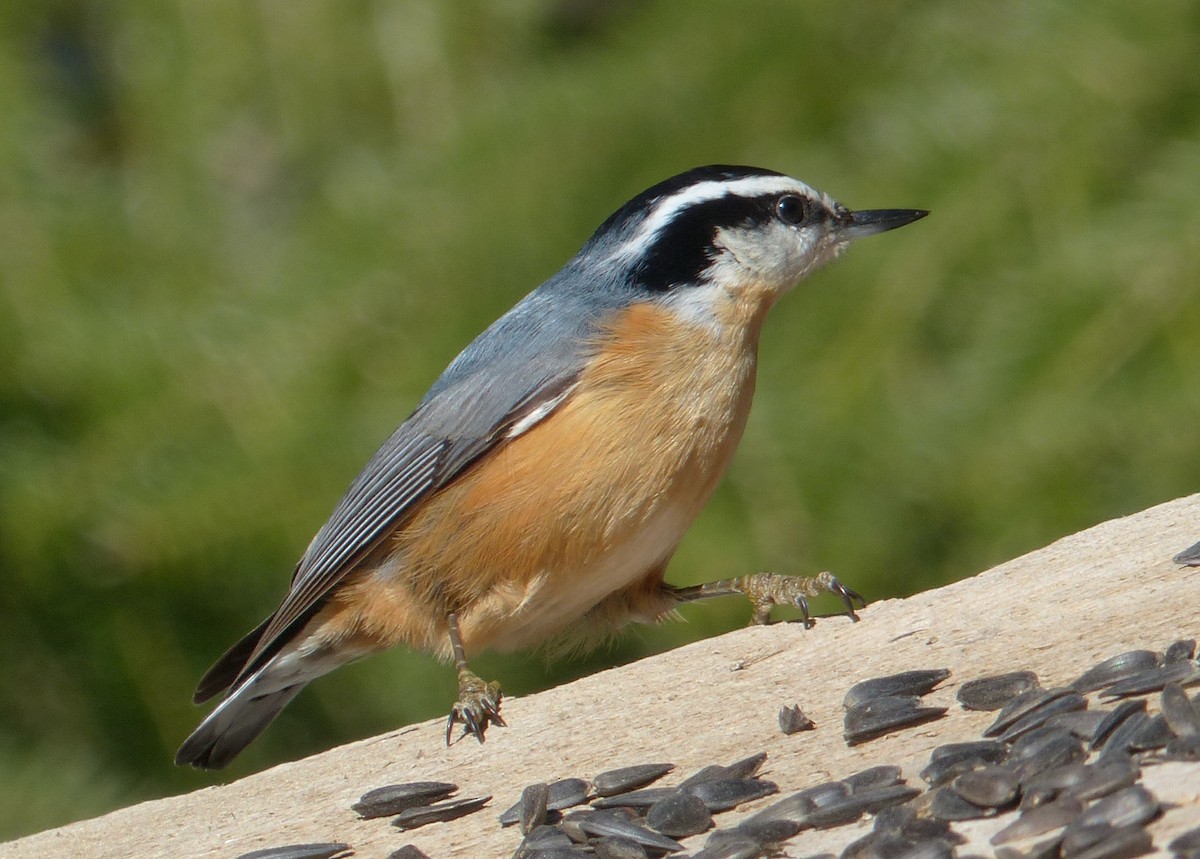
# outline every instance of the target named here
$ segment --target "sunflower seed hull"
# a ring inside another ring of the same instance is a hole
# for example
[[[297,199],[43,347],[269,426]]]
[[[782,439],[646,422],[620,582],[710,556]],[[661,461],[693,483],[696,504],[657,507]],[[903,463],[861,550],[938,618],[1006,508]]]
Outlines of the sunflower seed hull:
[[[613,811],[584,812],[576,821],[580,830],[588,835],[597,836],[615,836],[629,839],[649,849],[670,852],[681,851],[683,846],[673,839],[638,825],[619,812]]]
[[[1055,714],[1045,721],[1045,725],[1065,728],[1073,734],[1088,743],[1092,742],[1099,727],[1107,715],[1107,711],[1097,710],[1077,710]]]
[[[781,731],[786,735],[790,735],[801,732],[815,729],[815,724],[809,717],[804,714],[798,704],[790,707],[786,706],[782,707],[778,716],[778,720]]]
[[[692,859],[757,859],[764,854],[762,844],[735,829],[730,830],[719,830],[711,835],[702,850],[694,854]]]
[[[1135,712],[1122,722],[1112,733],[1105,742],[1101,754],[1102,760],[1105,756],[1114,755],[1125,755],[1131,751],[1133,739],[1143,730],[1150,721],[1150,717],[1144,712]]]
[[[1056,834],[1027,846],[1023,846],[1019,849],[1007,846],[998,846],[995,852],[996,859],[1060,859],[1060,847],[1062,838],[1061,834]]]
[[[1178,835],[1167,844],[1167,849],[1173,853],[1188,853],[1200,851],[1200,826],[1199,826]]]
[[[1037,675],[1029,671],[1018,671],[969,681],[961,686],[956,696],[958,701],[965,709],[981,711],[991,711],[1000,709],[1007,703],[1019,695],[1039,686]]]
[[[337,857],[348,856],[351,849],[349,845],[339,842],[324,842],[289,845],[252,851],[236,857],[236,859],[333,859]]]
[[[902,772],[898,766],[886,765],[880,765],[857,772],[843,780],[851,794],[860,793],[866,790],[899,784],[902,780]]]
[[[561,827],[543,824],[532,828],[522,841],[518,854],[550,849],[571,847],[574,842]]]
[[[1009,726],[998,738],[1004,742],[1012,742],[1024,734],[1045,724],[1052,716],[1082,710],[1087,707],[1087,699],[1081,695],[1072,693],[1048,701],[1024,715]]]
[[[802,829],[803,825],[795,821],[782,819],[759,820],[747,819],[733,829],[741,837],[750,838],[762,845],[771,845],[780,843],[794,836]]]
[[[662,787],[660,788],[645,788],[621,794],[598,798],[590,803],[594,809],[609,809],[622,808],[645,809],[669,795],[676,792],[679,788]]]
[[[1164,662],[1168,664],[1194,659],[1196,647],[1196,639],[1182,639],[1172,643],[1164,653]]]
[[[924,723],[942,717],[948,708],[940,707],[924,707],[920,705],[920,699],[914,696],[889,696],[870,699],[854,706],[844,716],[844,737],[847,743],[852,746],[890,732]]]
[[[605,797],[628,792],[652,783],[670,772],[674,769],[674,764],[666,763],[652,763],[609,770],[596,775],[592,781],[592,787],[598,796]]]
[[[641,845],[630,839],[614,836],[606,836],[594,840],[591,845],[596,857],[600,859],[646,859],[648,853]]]
[[[689,786],[682,791],[699,798],[709,811],[714,812],[726,811],[746,802],[752,801],[778,792],[778,786],[773,782],[757,779],[721,779]]]
[[[1001,845],[1014,841],[1037,837],[1070,824],[1082,814],[1083,808],[1078,799],[1069,797],[1022,812],[1017,819],[1000,830],[991,837],[990,844]]]
[[[1134,785],[1097,801],[1085,810],[1074,826],[1085,826],[1093,824],[1104,824],[1116,828],[1134,824],[1143,824],[1157,816],[1160,807],[1156,798],[1142,785]]]
[[[734,762],[722,768],[721,778],[728,778],[732,779],[749,778],[758,772],[767,759],[767,754],[763,751]]]
[[[1174,735],[1178,737],[1190,737],[1200,735],[1200,714],[1179,683],[1170,683],[1163,687],[1161,695],[1161,712]]]
[[[822,828],[836,826],[855,821],[865,813],[875,813],[887,807],[904,803],[918,796],[922,792],[917,788],[911,788],[900,784],[868,790],[848,796],[841,800],[813,810],[808,816],[806,822],[813,827]]]
[[[949,785],[953,791],[973,805],[985,808],[1001,808],[1015,801],[1021,784],[1016,776],[1010,769],[993,765],[975,771],[961,774]]]
[[[1083,801],[1104,797],[1135,784],[1140,774],[1138,765],[1128,758],[1116,757],[1108,760],[1101,760],[1086,767],[1084,777],[1075,785],[1068,788],[1070,794]]]
[[[1177,737],[1168,742],[1160,757],[1162,761],[1193,762],[1200,762],[1200,737],[1194,736],[1183,738]]]
[[[909,671],[859,682],[849,689],[842,704],[848,710],[864,702],[883,697],[910,696],[918,697],[927,693],[951,675],[949,669],[930,669]]]
[[[1156,652],[1147,650],[1133,650],[1107,658],[1085,672],[1070,685],[1073,690],[1079,692],[1092,692],[1147,670],[1152,669],[1162,664],[1162,655]]]
[[[1138,673],[1105,687],[1100,693],[1101,698],[1112,699],[1157,692],[1169,683],[1176,682],[1183,686],[1188,686],[1200,681],[1200,666],[1193,662],[1187,661],[1162,666]]]
[[[578,778],[568,778],[549,783],[548,788],[547,809],[553,811],[580,805],[586,802],[590,789],[590,785],[586,780]]]
[[[404,830],[412,829],[435,822],[444,822],[465,816],[478,810],[491,800],[491,796],[457,799],[431,805],[407,809],[403,811],[392,821],[392,825]]]
[[[682,838],[705,831],[712,825],[712,816],[710,810],[700,797],[683,791],[678,791],[649,808],[646,817],[646,823],[653,829],[671,838]]]
[[[426,781],[383,786],[369,791],[361,796],[351,807],[362,818],[366,819],[392,815],[409,808],[429,804],[445,798],[458,790],[458,785],[446,782]]]
[[[1135,751],[1144,751],[1162,749],[1174,736],[1167,724],[1165,717],[1161,713],[1151,717],[1145,722],[1140,730],[1130,738],[1130,748]]]
[[[1146,702],[1141,700],[1123,702],[1119,704],[1106,714],[1097,728],[1091,742],[1091,748],[1096,749],[1105,746],[1115,731],[1128,719],[1135,714],[1146,710]]]
[[[519,801],[519,817],[520,829],[523,834],[528,834],[533,828],[546,823],[550,793],[549,786],[544,783],[534,783],[525,787]]]
[[[1069,851],[1064,838],[1063,855],[1071,859],[1129,859],[1151,852],[1153,848],[1152,839],[1149,833],[1139,826],[1132,825],[1120,828],[1104,827],[1100,838],[1088,848],[1075,852]]]
[[[999,763],[1007,755],[1007,745],[996,740],[979,740],[975,741],[944,744],[933,749],[931,753],[931,761],[936,762],[949,759],[977,758],[987,763]]]
[[[1082,742],[1077,738],[1067,732],[1061,733],[1047,733],[1040,736],[1037,742],[1029,744],[1019,749],[1014,745],[1013,753],[1010,757],[1009,764],[1019,779],[1025,781],[1038,774],[1057,767],[1082,760],[1086,755]],[[1030,733],[1027,737],[1033,736],[1038,731],[1054,731],[1062,729],[1043,729]]]
[[[941,786],[934,791],[930,800],[929,815],[935,819],[948,822],[979,819],[990,816],[995,816],[996,812],[994,808],[981,807],[970,802],[948,786]]]
[[[428,855],[414,845],[409,844],[401,847],[387,855],[387,859],[429,859]]]
[[[1048,690],[1034,688],[1020,694],[1002,707],[993,723],[983,731],[983,737],[997,737],[1024,716],[1060,697],[1071,694],[1072,690],[1064,687]]]
[[[1200,542],[1197,543],[1180,552],[1174,556],[1173,561],[1177,564],[1188,566],[1200,566]]]

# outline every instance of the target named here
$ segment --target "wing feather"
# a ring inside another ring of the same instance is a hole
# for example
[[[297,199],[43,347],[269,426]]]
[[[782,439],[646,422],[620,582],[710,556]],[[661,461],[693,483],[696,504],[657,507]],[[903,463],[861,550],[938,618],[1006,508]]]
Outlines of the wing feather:
[[[352,484],[297,566],[289,593],[266,625],[257,645],[231,685],[236,687],[283,647],[293,634],[320,606],[325,596],[345,578],[359,560],[375,549],[418,502],[447,483],[508,437],[511,428],[520,422],[523,431],[553,413],[567,399],[574,380],[574,376],[541,381],[480,435],[455,438],[437,437],[424,433],[421,408],[385,443]]]
[[[411,416],[385,442],[354,481],[309,546],[293,574],[291,589],[265,627],[256,645],[236,674],[231,663],[213,666],[220,678],[236,676],[230,687],[235,688],[287,644],[361,560],[375,550],[420,503],[503,442],[530,429],[567,403],[606,318],[627,303],[614,282],[599,286],[607,272],[582,272],[578,258],[516,305],[460,353],[431,388]],[[241,658],[242,649],[230,657]]]

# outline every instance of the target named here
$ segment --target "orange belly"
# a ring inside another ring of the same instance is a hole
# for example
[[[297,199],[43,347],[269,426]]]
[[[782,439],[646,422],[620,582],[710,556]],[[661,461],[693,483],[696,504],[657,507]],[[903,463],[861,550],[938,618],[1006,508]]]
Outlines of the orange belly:
[[[569,399],[545,420],[486,455],[454,482],[427,500],[394,536],[394,550],[381,565],[354,573],[313,623],[319,640],[336,640],[370,650],[402,643],[448,656],[446,612],[456,612],[467,652],[525,647],[583,626],[607,626],[668,611],[671,603],[660,587],[663,568],[721,477],[742,434],[753,391],[756,337],[727,342],[731,335],[703,325],[682,324],[677,316],[647,304],[623,312],[614,322]]]

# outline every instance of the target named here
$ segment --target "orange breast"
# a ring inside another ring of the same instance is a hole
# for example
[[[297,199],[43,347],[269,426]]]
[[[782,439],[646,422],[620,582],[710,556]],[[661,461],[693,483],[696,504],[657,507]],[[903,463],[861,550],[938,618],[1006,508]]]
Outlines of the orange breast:
[[[394,556],[381,568],[344,585],[333,598],[338,629],[382,647],[400,642],[445,653],[445,611],[457,611],[468,653],[492,646],[506,649],[531,645],[563,631],[612,594],[657,583],[663,567],[719,480],[742,434],[753,391],[757,331],[718,331],[711,325],[682,323],[677,315],[645,303],[622,312],[612,321],[571,397],[554,413],[519,437],[503,444],[423,505],[396,537]]]

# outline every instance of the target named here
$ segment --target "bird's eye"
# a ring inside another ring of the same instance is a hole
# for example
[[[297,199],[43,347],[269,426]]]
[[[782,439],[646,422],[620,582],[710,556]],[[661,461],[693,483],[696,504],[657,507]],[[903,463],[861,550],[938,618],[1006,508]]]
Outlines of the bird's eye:
[[[808,214],[808,203],[804,197],[794,194],[784,194],[776,201],[775,212],[778,218],[783,222],[790,225],[797,225],[803,222]]]

